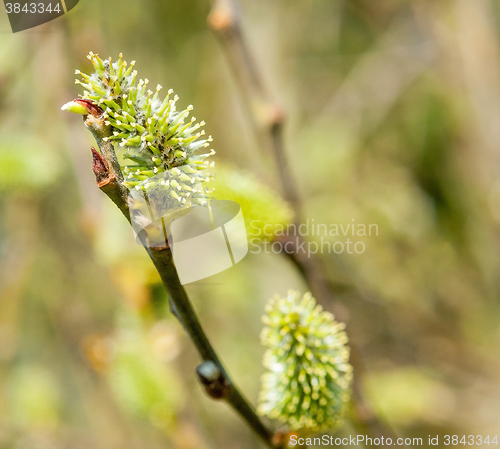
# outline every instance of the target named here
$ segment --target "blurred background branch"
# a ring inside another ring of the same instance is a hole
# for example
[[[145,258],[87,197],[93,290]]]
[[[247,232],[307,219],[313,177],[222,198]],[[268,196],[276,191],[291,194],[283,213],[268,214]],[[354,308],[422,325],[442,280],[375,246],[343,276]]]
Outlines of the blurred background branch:
[[[285,112],[271,98],[264,86],[261,74],[242,31],[235,0],[214,0],[208,20],[209,25],[218,37],[235,77],[240,95],[244,102],[248,118],[257,137],[262,136],[259,140],[266,142],[266,134],[269,144],[263,148],[269,147],[274,156],[284,198],[292,205],[296,224],[300,225],[303,219],[301,202],[297,187],[297,182],[293,179],[286,149],[283,140],[283,128],[285,121]],[[351,336],[350,345],[353,352],[351,359],[354,369],[354,409],[353,418],[355,427],[373,438],[385,437],[396,439],[393,430],[379,419],[361,391],[361,381],[364,369],[362,356],[356,346],[356,338]],[[305,279],[310,289],[325,309],[336,311],[332,293],[329,288],[320,261],[314,256],[304,254],[303,257],[295,246],[292,251],[282,253],[291,259]],[[360,71],[370,74],[370,81],[374,80],[372,67],[383,67],[389,69],[396,64],[388,64],[387,60],[377,62],[366,62]],[[336,104],[343,104],[342,95],[348,95],[349,90],[362,96],[367,94],[360,88],[359,82],[353,81],[353,88],[345,87],[343,93],[338,94],[340,98],[332,101]],[[394,93],[386,94],[385,103],[389,105],[392,98],[397,97],[402,86],[394,85]],[[280,238],[280,242],[284,245],[288,243],[293,244],[295,239]],[[418,69],[407,68],[411,80]],[[421,68],[416,61],[415,66]]]
[[[245,40],[236,11],[235,2],[228,0],[213,0],[212,9],[208,18],[208,24],[216,34],[220,41],[232,70],[244,104],[248,119],[261,146],[261,156],[265,161],[268,153],[273,154],[275,166],[279,176],[283,196],[290,203],[297,215],[301,215],[301,203],[299,199],[298,188],[291,171],[283,141],[283,128],[285,121],[285,112],[273,99],[265,85],[251,52]]]

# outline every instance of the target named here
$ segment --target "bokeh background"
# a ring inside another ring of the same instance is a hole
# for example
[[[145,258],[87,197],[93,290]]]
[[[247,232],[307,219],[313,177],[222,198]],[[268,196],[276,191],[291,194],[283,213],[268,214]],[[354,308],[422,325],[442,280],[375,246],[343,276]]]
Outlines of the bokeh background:
[[[367,368],[355,374],[363,395],[381,421],[406,438],[433,435],[496,435],[500,433],[500,254],[500,6],[494,0],[286,0],[242,0],[238,7],[243,29],[265,83],[287,113],[284,142],[303,205],[303,218],[326,224],[376,223],[379,236],[355,238],[366,245],[364,254],[320,254],[320,258],[336,307]],[[215,162],[230,165],[235,180],[250,172],[255,182],[280,191],[276,168],[263,157],[260,141],[248,120],[226,58],[206,21],[211,6],[208,0],[176,1],[84,0],[66,16],[32,30],[11,34],[5,10],[0,14],[0,448],[91,448],[251,449],[261,445],[228,407],[205,398],[193,373],[199,359],[179,325],[168,312],[166,295],[152,266],[119,211],[94,185],[89,147],[95,143],[77,116],[60,111],[60,106],[80,93],[74,83],[74,68],[89,72],[88,51],[137,61],[139,76],[175,90],[183,107],[193,103],[196,117],[207,121],[207,133],[214,135]],[[200,317],[235,381],[255,404],[262,374],[261,317],[267,299],[292,287],[304,292],[308,288],[292,263],[281,255],[252,253],[231,270],[187,286]],[[355,435],[355,413],[336,436]]]

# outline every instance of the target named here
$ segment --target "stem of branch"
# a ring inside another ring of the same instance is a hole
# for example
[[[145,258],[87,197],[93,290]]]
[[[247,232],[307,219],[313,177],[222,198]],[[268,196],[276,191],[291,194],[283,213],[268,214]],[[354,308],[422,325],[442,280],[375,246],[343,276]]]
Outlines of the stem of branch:
[[[178,319],[185,329],[196,348],[203,362],[198,369],[198,376],[208,394],[214,399],[223,399],[234,409],[269,448],[280,449],[279,445],[274,444],[273,440],[274,434],[262,422],[253,408],[233,383],[229,377],[201,325],[184,288],[180,282],[174,263],[172,253],[169,247],[160,250],[149,247],[147,236],[140,234],[139,238],[149,255],[157,270],[168,293],[172,312]],[[92,148],[93,160],[93,168],[99,188],[115,203],[130,223],[131,221],[128,203],[128,189],[124,186],[121,172],[112,143],[105,139],[111,135],[109,127],[105,126],[103,119],[96,115],[88,114],[85,118],[85,124],[96,138],[101,154]],[[207,362],[216,374],[212,384],[207,377],[203,378],[203,372],[206,372]]]

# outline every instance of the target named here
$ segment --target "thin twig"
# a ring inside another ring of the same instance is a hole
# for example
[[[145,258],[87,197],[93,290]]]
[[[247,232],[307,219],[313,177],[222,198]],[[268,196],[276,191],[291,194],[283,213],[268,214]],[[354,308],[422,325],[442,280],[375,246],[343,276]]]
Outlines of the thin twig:
[[[262,148],[271,150],[263,152],[263,158],[268,153],[273,154],[275,163],[279,176],[283,197],[293,207],[296,223],[299,224],[302,216],[302,206],[296,183],[293,178],[283,140],[283,129],[285,121],[285,114],[282,108],[273,100],[272,96],[266,88],[242,31],[234,6],[234,2],[230,0],[213,0],[212,9],[208,18],[208,23],[219,39],[235,78],[247,115],[248,120],[251,124],[257,138],[263,142]],[[318,300],[326,304],[333,304],[333,299],[325,279],[321,274],[323,270],[318,259],[314,258],[303,257],[299,254],[292,254],[293,261],[308,282],[311,290]],[[298,238],[300,244],[302,238],[299,234]]]
[[[273,443],[274,433],[265,426],[252,407],[233,383],[229,377],[201,325],[184,288],[180,282],[177,271],[174,264],[171,250],[168,246],[163,249],[154,249],[149,247],[147,237],[141,233],[138,237],[148,253],[158,272],[169,295],[172,312],[179,320],[185,329],[196,348],[203,361],[202,366],[209,363],[216,372],[214,380],[220,388],[216,388],[208,380],[204,383],[203,369],[198,368],[198,376],[204,385],[207,392],[213,399],[224,399],[247,423],[269,448],[279,449],[279,446]],[[104,120],[96,113],[85,116],[85,124],[91,131],[96,139],[101,153],[92,149],[93,159],[93,168],[99,188],[115,203],[130,223],[131,219],[128,203],[128,190],[122,183],[122,175],[118,165],[112,144],[103,138],[111,136],[110,128],[104,125]]]
[[[296,224],[300,223],[302,212],[300,197],[289,166],[283,139],[283,131],[285,112],[276,104],[271,95],[264,86],[260,73],[245,39],[234,6],[235,0],[213,0],[208,20],[209,25],[218,37],[232,70],[250,122],[258,139],[262,141],[262,134],[267,134],[267,142],[274,157],[284,198],[290,203],[294,210]],[[364,370],[364,363],[358,349],[351,340],[352,357],[351,361],[358,375],[355,376],[353,400],[355,425],[358,429],[369,433],[374,437],[393,437],[394,433],[392,429],[380,421],[363,396],[358,376]],[[301,274],[319,303],[336,312],[332,293],[328,285],[321,262],[318,258],[292,251],[283,253],[290,258]],[[302,241],[300,236],[295,236],[299,245]]]
[[[283,144],[283,128],[285,120],[285,115],[281,106],[273,100],[262,79],[261,75],[245,41],[242,31],[230,2],[226,0],[215,0],[208,19],[209,26],[214,30],[226,54],[240,92],[243,98],[248,119],[251,124],[256,136],[261,142],[263,150],[270,149],[279,175],[284,197],[298,212],[300,208],[300,201],[297,187],[293,180]],[[264,150],[263,155],[269,153]]]

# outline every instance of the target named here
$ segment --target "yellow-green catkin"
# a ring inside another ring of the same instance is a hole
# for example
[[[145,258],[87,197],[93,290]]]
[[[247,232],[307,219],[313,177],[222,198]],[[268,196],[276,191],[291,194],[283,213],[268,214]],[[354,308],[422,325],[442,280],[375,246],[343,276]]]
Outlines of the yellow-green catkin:
[[[259,400],[259,413],[279,421],[287,426],[290,430],[308,432],[332,431],[342,422],[350,396],[350,386],[352,379],[352,368],[349,362],[348,338],[344,330],[345,325],[336,321],[331,313],[324,311],[309,292],[302,296],[298,292],[290,290],[285,298],[276,296],[268,302],[263,320],[266,326],[261,335],[262,343],[268,348],[264,357],[264,364],[268,371],[263,377],[263,386]]]
[[[137,79],[137,72],[134,68],[135,61],[127,64],[120,55],[118,61],[103,60],[97,55],[91,52],[88,56],[94,67],[94,73],[89,75],[76,71],[83,79],[75,81],[84,88],[82,99],[90,101],[101,108],[104,112],[105,124],[111,126],[112,136],[104,138],[114,143],[124,177],[124,183],[129,188],[159,189],[168,194],[165,198],[171,198],[183,204],[197,204],[198,197],[201,204],[205,204],[206,192],[193,186],[200,186],[199,182],[208,182],[212,177],[213,162],[209,162],[205,159],[214,154],[215,150],[206,151],[213,137],[202,138],[206,131],[200,129],[206,124],[202,121],[197,123],[195,117],[188,118],[194,106],[178,111],[176,107],[178,98],[170,88],[165,98],[160,98],[161,85],[157,85],[154,91],[149,89],[149,79]],[[62,109],[77,113],[86,113],[77,102],[69,102]],[[173,183],[167,182],[169,177],[155,176],[167,171],[175,178]]]

